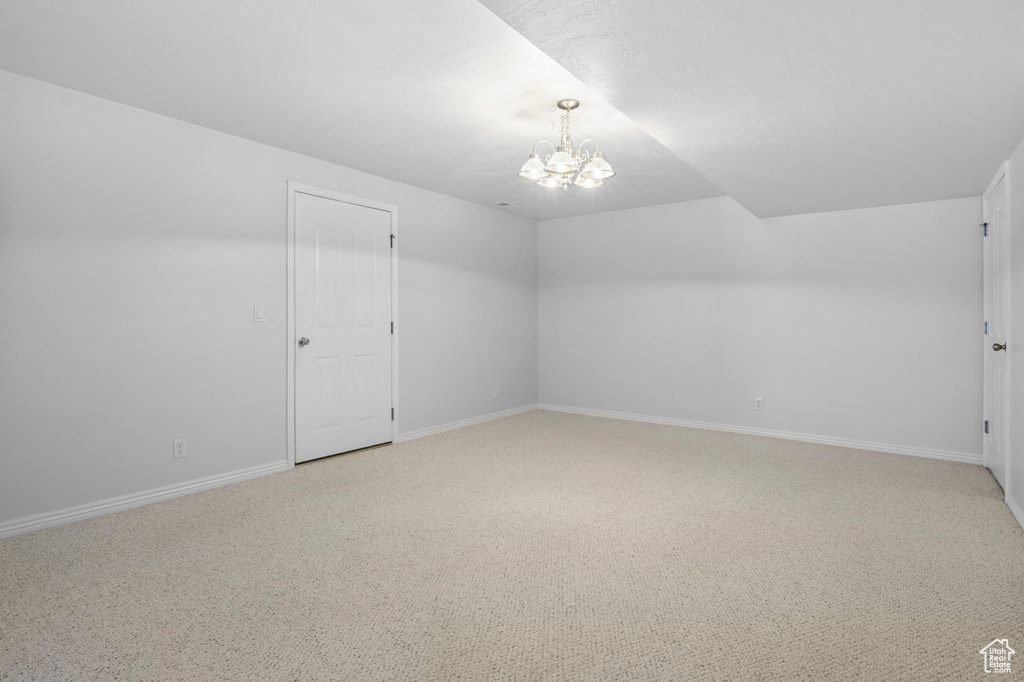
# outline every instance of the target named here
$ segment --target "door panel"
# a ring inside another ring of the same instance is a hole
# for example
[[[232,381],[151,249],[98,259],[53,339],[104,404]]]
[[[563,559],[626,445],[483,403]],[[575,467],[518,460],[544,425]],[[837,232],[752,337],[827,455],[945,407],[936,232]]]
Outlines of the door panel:
[[[354,298],[355,314],[355,325],[362,330],[374,328],[375,324],[377,284],[376,270],[377,258],[379,251],[376,236],[372,232],[369,226],[358,226],[355,233],[354,261],[355,287]]]
[[[377,356],[373,354],[364,354],[355,356],[353,378],[353,385],[355,389],[355,397],[353,415],[356,422],[365,422],[376,419],[375,400],[376,372]]]
[[[308,345],[297,347],[295,365],[296,462],[301,462],[391,441],[391,256],[390,249],[391,213],[299,192],[295,196],[295,250],[296,340],[308,337]]]
[[[316,415],[316,429],[321,432],[330,429],[336,429],[340,427],[338,417],[342,410],[340,358],[336,356],[329,357],[317,357],[315,370],[316,374],[317,392],[315,397]]]
[[[315,268],[317,329],[337,329],[339,325],[339,316],[343,307],[341,297],[344,293],[341,288],[341,258],[343,247],[341,236],[341,226],[337,224],[324,224],[315,227]]]
[[[984,356],[984,411],[987,427],[983,443],[985,465],[990,468],[997,481],[1006,489],[1008,422],[1009,415],[1006,374],[1007,370],[1007,350],[994,350],[1007,345],[1009,315],[1007,278],[1009,250],[1006,215],[1006,179],[1005,174],[984,197],[985,218],[987,235],[984,239],[984,309],[986,322]]]

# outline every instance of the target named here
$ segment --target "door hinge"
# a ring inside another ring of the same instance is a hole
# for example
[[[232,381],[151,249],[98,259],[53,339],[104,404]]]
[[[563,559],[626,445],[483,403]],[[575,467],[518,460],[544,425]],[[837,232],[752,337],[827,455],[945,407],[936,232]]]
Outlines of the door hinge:
[[[984,331],[985,335],[988,335],[988,324],[987,320],[984,324]]]
[[[988,223],[984,221],[981,225],[983,228],[983,236],[987,237],[988,235]]]
[[[391,233],[390,238],[390,247],[393,248],[394,246],[395,235]]]
[[[989,421],[985,419],[984,424],[984,432],[985,434],[989,434]]]
[[[391,420],[394,421],[395,415],[395,409],[393,406],[391,409]],[[987,431],[987,426],[986,428],[986,433]]]
[[[391,333],[393,336],[394,332],[394,321],[391,321]]]

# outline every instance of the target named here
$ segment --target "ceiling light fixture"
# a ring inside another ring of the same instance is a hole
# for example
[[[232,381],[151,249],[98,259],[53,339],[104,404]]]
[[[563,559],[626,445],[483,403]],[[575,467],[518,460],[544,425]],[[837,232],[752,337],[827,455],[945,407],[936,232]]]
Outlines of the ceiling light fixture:
[[[585,140],[574,150],[572,142],[569,117],[571,111],[579,107],[580,101],[573,99],[562,99],[555,104],[565,112],[561,117],[561,127],[560,144],[556,145],[546,139],[538,140],[518,176],[535,182],[544,187],[555,189],[567,189],[571,185],[587,189],[603,186],[605,180],[615,175],[609,163],[604,159],[596,141],[590,138]],[[553,153],[542,160],[537,152],[537,146],[544,142],[552,147]],[[583,147],[590,141],[594,147],[593,155]]]

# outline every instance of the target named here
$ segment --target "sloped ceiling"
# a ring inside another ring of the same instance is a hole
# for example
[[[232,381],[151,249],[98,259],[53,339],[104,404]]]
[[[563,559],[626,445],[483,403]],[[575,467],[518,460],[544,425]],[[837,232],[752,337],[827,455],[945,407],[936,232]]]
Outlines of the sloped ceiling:
[[[475,0],[340,2],[294,2],[286,0],[176,1],[92,0],[85,2],[41,2],[37,0],[4,0],[0,5],[0,67],[5,70],[492,207],[501,200],[515,205],[510,211],[541,219],[722,195],[718,189]],[[594,136],[619,175],[598,190],[550,190],[516,177],[537,139],[558,136],[552,125],[561,114],[554,102],[568,96],[583,102],[573,116],[576,142]]]
[[[978,195],[1024,133],[1024,4],[1018,0],[845,0],[485,0],[293,2],[286,0],[140,2],[136,0],[6,0],[0,4],[0,68],[204,126],[486,205],[509,201],[512,212],[543,219],[730,194],[760,217]],[[537,138],[556,136],[554,101],[565,96],[583,100],[573,118],[574,138],[596,137],[619,175],[598,191],[546,191],[515,176]]]
[[[1024,3],[1017,0],[546,0],[480,0],[490,9],[749,210],[763,217],[981,195],[998,167],[1024,135]]]

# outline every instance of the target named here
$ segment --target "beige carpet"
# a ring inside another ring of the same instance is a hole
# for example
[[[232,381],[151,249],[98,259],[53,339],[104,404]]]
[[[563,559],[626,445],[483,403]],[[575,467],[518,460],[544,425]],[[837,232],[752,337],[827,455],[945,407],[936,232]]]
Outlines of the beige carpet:
[[[986,680],[978,650],[998,636],[1018,650],[1011,679],[1024,679],[1024,536],[1001,501],[998,486],[983,467],[763,438],[537,411],[393,446],[310,464],[285,473],[0,542],[0,680],[356,680],[581,680]]]

